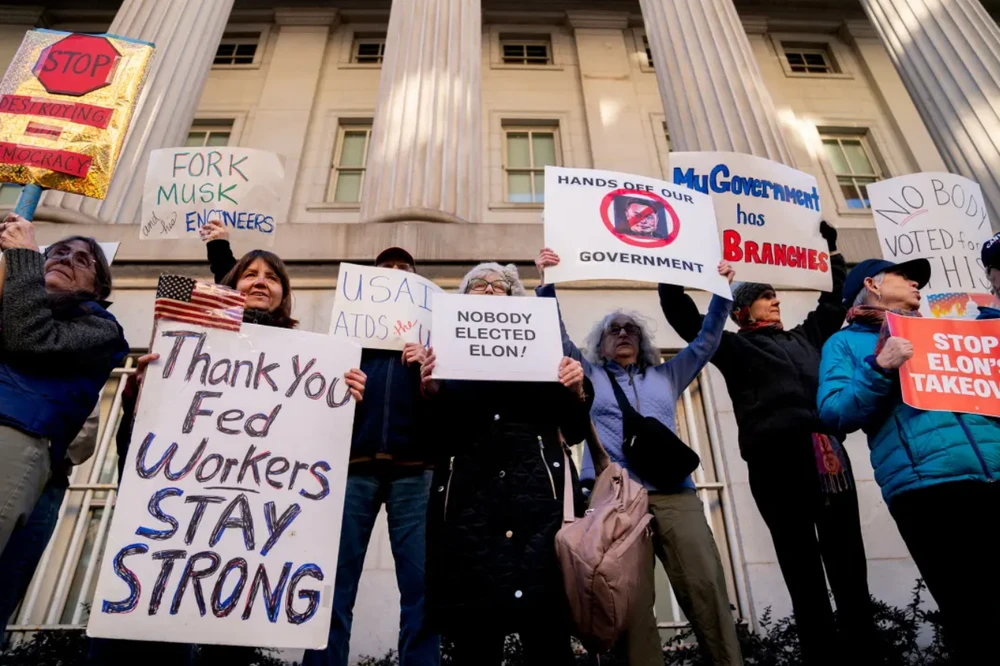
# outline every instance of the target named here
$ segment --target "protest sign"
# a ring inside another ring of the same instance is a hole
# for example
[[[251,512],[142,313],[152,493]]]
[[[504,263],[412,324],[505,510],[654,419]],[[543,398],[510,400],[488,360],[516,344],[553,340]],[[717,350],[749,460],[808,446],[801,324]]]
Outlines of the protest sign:
[[[436,284],[413,273],[392,269],[341,263],[338,276],[336,293],[329,332],[331,336],[354,340],[365,348],[401,350],[407,342],[415,342],[425,346],[430,346],[431,324],[431,295],[441,291]]]
[[[255,242],[273,235],[280,206],[280,190],[285,173],[278,154],[261,150],[233,147],[208,147],[204,148],[167,148],[151,151],[143,193],[140,238],[144,240],[156,239],[199,238],[198,229],[212,219],[217,219],[229,230],[231,238],[250,237]]]
[[[0,182],[12,182],[75,193],[99,199],[105,198],[153,52],[153,44],[111,35],[88,35],[46,30],[28,31],[0,85]]]
[[[343,381],[344,372],[360,364],[360,347],[319,334],[245,324],[237,332],[160,318],[151,349],[161,357],[148,367],[88,627],[89,636],[138,640],[321,649],[327,643],[355,403]]]
[[[435,336],[434,351],[437,358],[433,374],[434,379],[522,381],[558,381],[558,365],[563,357],[557,304],[555,299],[526,297],[495,297],[436,293],[433,297],[432,328]]]
[[[931,279],[922,292],[921,313],[935,317],[960,317],[974,319],[980,306],[998,307],[997,300],[989,293],[990,285],[980,258],[981,245],[992,236],[992,229],[980,186],[972,180],[950,173],[918,173],[869,184],[868,192],[884,259],[894,262],[903,262],[924,257],[931,261]]]
[[[670,156],[673,183],[712,196],[722,242],[722,259],[733,264],[738,280],[829,291],[833,288],[828,245],[819,232],[821,211],[816,179],[811,175],[776,162],[751,155],[723,152],[673,152]]]
[[[716,272],[721,255],[713,205],[709,196],[658,180],[616,172],[546,166],[545,171],[545,193],[544,216],[545,245],[561,256],[560,265],[546,269],[545,278],[551,282],[596,279],[621,279],[670,283],[704,289],[731,298],[729,283]]]
[[[1000,417],[1000,319],[978,321],[908,317],[888,313],[888,319],[891,335],[909,340],[913,345],[915,355],[899,369],[902,397],[906,404],[917,409],[947,411]]]

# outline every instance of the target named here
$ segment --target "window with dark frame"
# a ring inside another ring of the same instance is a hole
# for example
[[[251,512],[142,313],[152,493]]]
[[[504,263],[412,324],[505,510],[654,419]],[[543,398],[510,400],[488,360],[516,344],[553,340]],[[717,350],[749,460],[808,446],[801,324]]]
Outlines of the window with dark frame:
[[[500,36],[501,58],[503,64],[514,65],[548,65],[552,63],[551,54],[551,43],[549,39],[545,38],[540,39],[536,37],[524,38],[513,36]]]
[[[823,74],[829,74],[840,73],[827,45],[820,43],[806,43],[782,42],[782,47],[789,69],[794,73]]]
[[[385,35],[356,35],[352,47],[351,62],[358,64],[382,64],[384,60],[385,48]]]
[[[229,66],[236,65],[246,65],[253,64],[256,56],[260,40],[260,32],[248,32],[244,33],[226,33],[220,42],[215,55],[213,65]]]

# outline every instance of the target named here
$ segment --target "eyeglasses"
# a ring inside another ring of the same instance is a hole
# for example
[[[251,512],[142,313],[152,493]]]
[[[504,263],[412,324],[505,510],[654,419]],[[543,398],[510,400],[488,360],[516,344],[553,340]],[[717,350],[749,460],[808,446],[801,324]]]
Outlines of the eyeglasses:
[[[617,336],[624,330],[627,335],[638,337],[640,331],[639,327],[631,323],[627,323],[623,325],[615,323],[611,323],[608,328],[608,333],[613,336]]]
[[[468,291],[481,293],[486,291],[487,287],[492,287],[494,292],[503,292],[509,295],[512,287],[510,282],[503,280],[488,281],[480,278],[474,278],[469,281],[468,287]]]
[[[75,251],[70,248],[63,247],[55,249],[48,253],[46,258],[61,261],[68,259],[73,266],[86,269],[94,267],[96,263],[95,259],[87,251]]]

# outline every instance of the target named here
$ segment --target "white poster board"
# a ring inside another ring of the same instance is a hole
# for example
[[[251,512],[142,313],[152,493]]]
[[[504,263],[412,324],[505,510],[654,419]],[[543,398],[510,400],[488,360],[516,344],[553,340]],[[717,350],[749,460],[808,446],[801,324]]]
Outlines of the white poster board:
[[[442,291],[436,284],[416,274],[400,270],[344,263],[340,263],[336,294],[331,317],[329,335],[339,338],[353,340],[365,348],[401,350],[407,342],[416,342],[426,347],[430,345],[431,325],[431,299],[433,294]]]
[[[558,381],[558,365],[563,355],[556,299],[527,297],[462,295],[438,293],[433,298],[434,351],[437,358],[432,376],[436,379],[521,381]]]
[[[722,258],[732,264],[740,281],[770,283],[777,286],[798,287],[828,291],[833,288],[828,244],[818,231],[822,217],[817,181],[812,175],[773,161],[750,155],[725,152],[674,152],[669,155],[673,183],[710,195],[714,204],[722,246]]]
[[[138,640],[296,648],[322,648],[327,644],[355,404],[345,385],[343,374],[360,363],[360,346],[318,334],[244,324],[238,333],[159,319],[152,348],[161,358],[148,367],[88,626],[89,636]]]
[[[545,270],[546,280],[553,283],[592,279],[620,279],[669,283],[703,289],[730,298],[730,284],[716,271],[721,255],[713,205],[710,197],[657,179],[609,171],[546,166],[545,171],[544,244],[560,255],[560,265]]]
[[[189,238],[199,239],[198,229],[210,220],[217,219],[228,229],[231,239],[246,238],[256,242],[273,237],[276,227],[284,169],[278,154],[262,150],[234,147],[185,148],[160,148],[151,152],[143,191],[140,239],[147,240]]]
[[[926,257],[931,263],[931,279],[922,291],[921,311],[925,316],[975,318],[981,305],[997,307],[996,299],[989,292],[990,284],[981,261],[981,247],[993,234],[980,186],[972,180],[951,173],[918,173],[877,182],[867,186],[883,258],[896,263]]]

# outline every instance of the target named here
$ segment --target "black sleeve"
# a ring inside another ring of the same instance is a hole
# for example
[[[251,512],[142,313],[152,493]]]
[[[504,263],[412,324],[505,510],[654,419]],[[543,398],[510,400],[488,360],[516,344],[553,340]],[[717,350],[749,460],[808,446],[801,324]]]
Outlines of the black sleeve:
[[[128,377],[125,388],[122,393],[122,413],[116,435],[116,447],[118,458],[118,481],[120,485],[133,430],[138,394],[138,387],[134,375]]]
[[[693,299],[687,294],[682,286],[667,284],[658,284],[658,292],[661,310],[667,321],[674,329],[682,339],[689,343],[696,339],[701,330],[704,317],[699,311]]]
[[[658,292],[661,310],[668,322],[683,340],[690,343],[697,338],[702,329],[704,318],[693,299],[687,294],[682,286],[667,284],[658,284]],[[734,356],[733,350],[735,334],[723,330],[719,346],[710,361],[725,374],[728,363]]]
[[[842,327],[848,309],[842,302],[842,296],[843,286],[846,275],[846,263],[843,255],[837,254],[831,256],[832,291],[821,293],[817,308],[810,313],[798,328],[802,331],[814,346],[821,349],[826,341]]]
[[[50,307],[45,286],[43,254],[29,249],[11,249],[4,252],[6,278],[0,310],[0,336],[3,348],[11,357],[46,366],[74,366],[88,368],[103,368],[113,364],[116,355],[126,345],[120,325],[115,321],[90,314],[69,319],[57,319]]]
[[[237,264],[237,260],[234,255],[228,240],[217,239],[207,242],[206,247],[210,268],[217,284],[221,283],[225,277]]]
[[[560,385],[558,389],[560,398],[560,428],[567,442],[578,442],[583,441],[590,431],[590,413],[594,398],[594,389],[590,379],[584,377],[584,390],[585,398],[582,400],[564,387]]]

